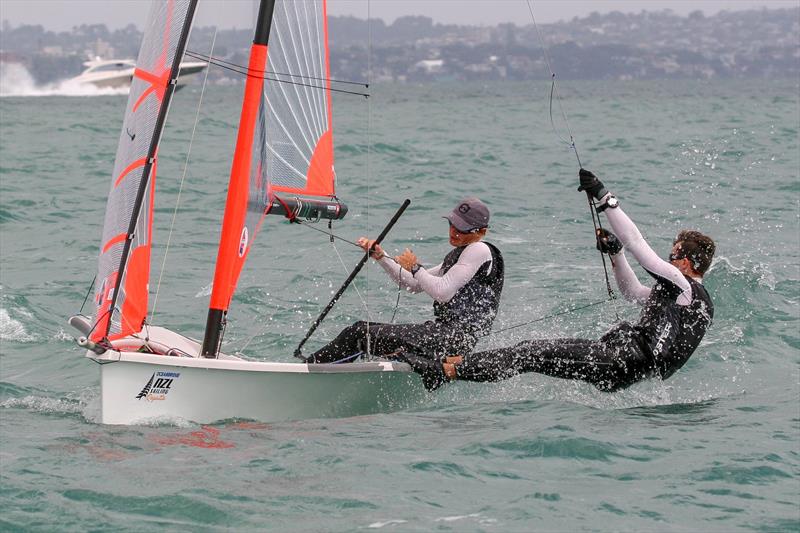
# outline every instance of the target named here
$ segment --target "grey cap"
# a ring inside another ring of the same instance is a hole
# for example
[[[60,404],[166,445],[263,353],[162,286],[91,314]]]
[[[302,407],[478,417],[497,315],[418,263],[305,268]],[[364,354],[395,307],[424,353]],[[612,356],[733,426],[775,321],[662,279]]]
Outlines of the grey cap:
[[[446,217],[456,229],[462,233],[466,233],[483,228],[488,227],[490,215],[489,210],[485,204],[475,197],[464,198]]]

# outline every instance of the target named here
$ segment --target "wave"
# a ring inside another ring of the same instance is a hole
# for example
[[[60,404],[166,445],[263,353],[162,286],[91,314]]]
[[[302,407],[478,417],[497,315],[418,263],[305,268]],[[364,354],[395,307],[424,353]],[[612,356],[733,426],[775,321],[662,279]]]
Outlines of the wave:
[[[36,341],[35,337],[26,331],[22,322],[11,317],[11,316],[8,310],[4,308],[0,308],[0,340],[26,343]]]
[[[21,63],[0,63],[0,97],[28,97],[51,96],[92,96],[115,95],[125,95],[129,92],[128,88],[99,88],[93,85],[78,83],[71,80],[64,80],[48,84],[37,84],[29,72]]]
[[[84,407],[80,402],[64,398],[54,398],[42,396],[35,396],[31,395],[20,398],[10,398],[0,403],[0,407],[10,409],[23,409],[46,414],[83,414]]]
[[[704,279],[704,283],[712,296],[716,310],[715,317],[716,322],[724,320],[752,327],[764,326],[775,320],[785,320],[794,318],[791,303],[795,298],[798,282],[790,279],[780,280],[766,264],[746,259],[739,266],[726,257],[718,257]]]
[[[88,388],[74,392],[67,393],[62,397],[50,396],[46,392],[33,388],[20,386],[5,382],[0,382],[0,395],[9,396],[0,403],[0,409],[15,409],[50,415],[65,415],[69,416],[78,415],[88,422],[93,423],[100,423],[100,401],[99,388]]]

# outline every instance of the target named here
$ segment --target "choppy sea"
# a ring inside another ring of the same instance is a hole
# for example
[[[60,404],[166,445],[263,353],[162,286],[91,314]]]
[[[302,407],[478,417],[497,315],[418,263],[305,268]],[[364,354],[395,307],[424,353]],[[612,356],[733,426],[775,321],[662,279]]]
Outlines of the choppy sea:
[[[668,381],[648,381],[616,394],[602,393],[585,384],[528,374],[497,384],[451,383],[415,409],[360,417],[276,423],[230,420],[203,426],[175,419],[148,426],[120,427],[99,425],[99,370],[76,345],[65,318],[79,310],[94,275],[104,209],[126,97],[119,95],[60,95],[55,90],[0,97],[0,531],[272,530],[277,531],[799,531],[800,525],[800,105],[797,79],[752,81],[562,82],[560,90],[583,165],[601,175],[654,248],[666,254],[679,228],[699,228],[716,238],[719,253],[705,281],[716,305],[715,323],[692,359]],[[425,262],[436,263],[448,250],[445,214],[462,196],[479,195],[492,209],[490,238],[506,255],[507,279],[496,330],[603,300],[605,285],[585,198],[576,191],[577,161],[560,137],[568,134],[556,112],[557,135],[550,126],[547,84],[475,83],[422,85],[375,85],[370,99],[337,95],[334,101],[337,190],[351,214],[333,229],[346,238],[377,233],[405,197],[414,203],[387,239],[388,250],[412,247]],[[241,97],[240,87],[208,87],[198,113],[199,85],[177,93],[160,153],[152,289],[153,321],[201,337]],[[260,232],[231,311],[226,348],[260,360],[286,361],[313,318],[361,255],[341,240],[335,250],[324,235],[274,219]],[[601,304],[491,336],[480,347],[506,346],[524,339],[554,336],[598,336],[620,318],[635,319],[636,308],[622,302]],[[373,264],[341,302],[311,342],[316,347],[355,319],[389,320],[395,307],[397,290]],[[432,315],[425,297],[402,294],[396,320],[419,321]]]

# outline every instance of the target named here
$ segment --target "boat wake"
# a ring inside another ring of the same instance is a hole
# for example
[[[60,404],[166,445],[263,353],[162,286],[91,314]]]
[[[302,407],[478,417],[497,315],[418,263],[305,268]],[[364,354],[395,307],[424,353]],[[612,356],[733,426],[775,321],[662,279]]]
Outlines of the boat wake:
[[[463,383],[451,384],[448,389],[441,389],[435,400],[435,405],[443,407],[450,405],[467,405],[479,402],[486,405],[505,406],[504,408],[526,410],[529,403],[551,402],[576,404],[598,410],[623,410],[635,408],[642,408],[700,404],[741,392],[732,391],[722,386],[711,388],[693,382],[688,377],[676,377],[671,384],[656,379],[644,381],[624,390],[610,394],[595,389],[591,385],[576,381],[564,380],[531,374],[518,376],[509,380],[495,384],[473,383]]]
[[[83,84],[68,80],[39,85],[35,81],[28,70],[20,63],[0,63],[0,97],[27,97],[50,96],[93,96],[116,95],[127,95],[129,90],[127,87],[121,88],[99,88],[90,84]]]

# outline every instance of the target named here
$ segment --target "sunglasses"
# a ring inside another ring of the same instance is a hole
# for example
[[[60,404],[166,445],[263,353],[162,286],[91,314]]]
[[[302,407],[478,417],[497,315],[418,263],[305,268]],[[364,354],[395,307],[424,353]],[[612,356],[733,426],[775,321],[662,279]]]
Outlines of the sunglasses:
[[[472,229],[466,232],[465,232],[461,230],[456,227],[448,220],[449,227],[453,228],[455,231],[461,234],[471,234],[479,232],[480,230],[485,228],[478,228]]]

